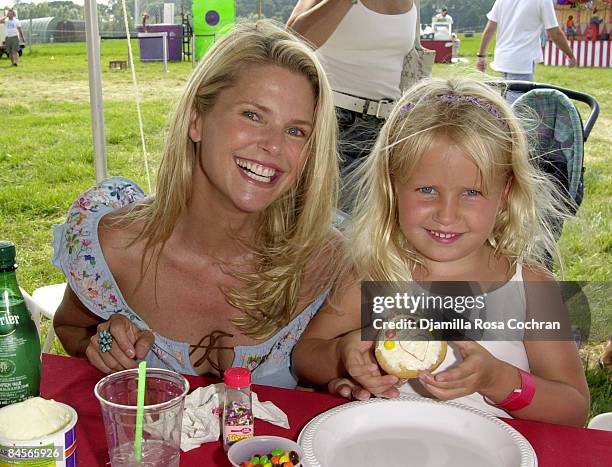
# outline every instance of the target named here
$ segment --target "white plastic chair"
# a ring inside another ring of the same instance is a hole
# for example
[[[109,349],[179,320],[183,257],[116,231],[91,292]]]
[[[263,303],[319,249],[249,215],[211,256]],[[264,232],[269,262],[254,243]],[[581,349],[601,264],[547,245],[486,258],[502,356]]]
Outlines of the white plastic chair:
[[[40,335],[40,318],[41,312],[40,307],[36,304],[32,298],[24,289],[20,287],[20,290],[24,298],[25,303],[28,310],[36,326]]]
[[[53,317],[63,298],[67,283],[60,283],[41,287],[35,290],[32,294],[32,299],[40,311],[40,313],[51,321],[48,330],[47,336],[43,348],[43,352],[49,352],[51,348],[55,335],[53,324]]]
[[[592,418],[587,427],[591,429],[596,429],[608,431],[612,431],[612,411],[607,413],[603,413],[596,416]]]

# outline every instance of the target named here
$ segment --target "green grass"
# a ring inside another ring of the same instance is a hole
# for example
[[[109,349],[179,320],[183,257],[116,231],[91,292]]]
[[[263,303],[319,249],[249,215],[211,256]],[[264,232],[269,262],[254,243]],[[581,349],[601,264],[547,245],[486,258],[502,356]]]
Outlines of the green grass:
[[[17,243],[20,268],[18,273],[21,285],[30,291],[42,285],[63,280],[61,274],[50,265],[51,249],[51,224],[62,222],[70,202],[82,191],[94,182],[93,153],[90,120],[87,56],[84,43],[35,45],[32,56],[26,51],[18,68],[11,67],[7,59],[0,60],[0,98],[3,102],[2,124],[4,136],[0,142],[0,235]],[[108,166],[109,175],[124,175],[147,187],[130,71],[108,71],[108,61],[128,58],[126,41],[102,41],[103,92]],[[161,63],[137,63],[146,144],[152,169],[156,167],[161,153],[166,124],[173,102],[186,82],[191,69],[191,63],[169,63],[169,73],[164,73]]]
[[[94,183],[93,154],[90,120],[87,57],[85,43],[55,44],[35,45],[32,55],[26,49],[19,68],[11,67],[6,57],[0,60],[0,99],[2,103],[0,154],[0,237],[15,241],[18,251],[20,285],[30,292],[40,286],[64,281],[62,274],[51,266],[51,225],[63,222],[70,203],[81,192]],[[587,92],[596,97],[602,107],[600,117],[585,147],[585,199],[576,218],[566,224],[560,245],[565,262],[566,280],[605,281],[610,280],[610,250],[612,241],[610,192],[612,163],[608,155],[612,142],[612,86],[612,69],[556,68],[539,65],[536,70],[536,80]],[[127,43],[120,40],[104,40],[101,45],[101,55],[108,166],[108,175],[122,175],[133,179],[146,189],[146,180],[130,71],[109,71],[109,60],[127,60]],[[169,63],[169,73],[164,73],[162,63],[142,63],[136,62],[141,97],[146,144],[153,173],[159,161],[169,114],[191,71],[191,63]],[[591,300],[592,313],[590,339],[592,343],[602,342],[612,330],[612,316],[607,283],[602,282]],[[461,38],[460,56],[468,58],[469,64],[435,65],[434,76],[467,75],[483,77],[475,71],[474,61],[480,37]],[[610,380],[587,372],[594,398],[592,410],[610,410]],[[54,350],[61,353],[61,346],[56,343]],[[489,78],[498,76],[491,70]],[[581,113],[585,112],[584,106],[579,106]]]
[[[612,372],[596,368],[587,368],[585,372],[587,382],[590,388],[591,402],[589,417],[589,419],[601,413],[612,412]]]

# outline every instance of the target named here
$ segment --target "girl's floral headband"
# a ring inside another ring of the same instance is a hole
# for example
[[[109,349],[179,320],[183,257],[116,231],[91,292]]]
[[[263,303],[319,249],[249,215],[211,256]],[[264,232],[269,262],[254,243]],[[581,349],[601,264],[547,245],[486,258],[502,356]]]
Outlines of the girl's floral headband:
[[[498,108],[492,104],[477,97],[472,95],[462,96],[451,94],[445,94],[441,95],[435,96],[433,98],[442,102],[451,103],[459,102],[461,101],[468,102],[486,111],[498,119],[502,120],[507,127],[507,124]],[[407,103],[400,108],[400,113],[406,113],[411,111],[411,110],[418,105],[414,103]]]

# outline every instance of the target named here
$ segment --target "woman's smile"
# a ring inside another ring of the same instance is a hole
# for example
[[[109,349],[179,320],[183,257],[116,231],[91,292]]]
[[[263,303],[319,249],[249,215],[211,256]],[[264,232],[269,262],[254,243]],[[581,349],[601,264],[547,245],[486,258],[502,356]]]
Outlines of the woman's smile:
[[[273,65],[251,65],[244,68],[234,86],[225,89],[219,93],[212,108],[203,115],[194,117],[190,129],[190,138],[198,144],[199,171],[193,172],[196,179],[192,185],[198,187],[198,196],[214,201],[214,207],[226,212],[253,213],[262,212],[296,184],[306,159],[304,149],[312,132],[315,106],[314,90],[306,77],[285,68]]]
[[[270,186],[284,173],[277,167],[273,166],[270,164],[265,164],[243,158],[235,157],[236,164],[239,168],[241,173],[250,181],[261,183],[264,186]]]

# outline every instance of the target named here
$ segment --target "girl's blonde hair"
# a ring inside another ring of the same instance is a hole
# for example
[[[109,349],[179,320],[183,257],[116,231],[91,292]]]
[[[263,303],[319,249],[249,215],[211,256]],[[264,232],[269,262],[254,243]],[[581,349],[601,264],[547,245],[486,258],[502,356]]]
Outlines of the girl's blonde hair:
[[[408,280],[415,264],[423,264],[416,250],[409,244],[400,230],[395,183],[409,179],[423,156],[438,138],[445,136],[460,148],[479,168],[485,195],[497,176],[510,181],[509,193],[498,214],[489,241],[496,255],[507,257],[513,263],[524,261],[535,266],[545,264],[550,255],[560,261],[551,221],[565,218],[564,202],[554,183],[536,167],[537,161],[530,160],[525,129],[503,97],[490,86],[472,79],[460,78],[445,79],[431,78],[420,82],[403,95],[383,127],[371,155],[355,174],[356,181],[354,218],[348,235],[352,238],[349,262],[355,266],[360,277],[376,280]]]
[[[228,272],[242,281],[240,288],[224,290],[228,302],[244,313],[233,322],[244,334],[260,339],[270,336],[288,323],[301,295],[303,276],[307,267],[322,257],[332,265],[330,229],[338,190],[338,174],[336,148],[336,120],[331,92],[325,73],[310,47],[279,25],[266,20],[239,24],[215,43],[193,72],[170,122],[168,135],[157,179],[156,196],[127,215],[130,221],[143,221],[142,238],[146,239],[145,249],[158,255],[174,229],[178,217],[188,206],[192,191],[192,175],[196,162],[196,155],[189,134],[192,110],[203,116],[213,107],[220,92],[235,85],[247,65],[276,65],[306,77],[311,84],[315,98],[314,128],[304,148],[305,162],[294,186],[261,213],[261,220],[253,245],[248,245],[255,258],[254,272]],[[312,294],[320,293],[328,287],[323,274]]]

